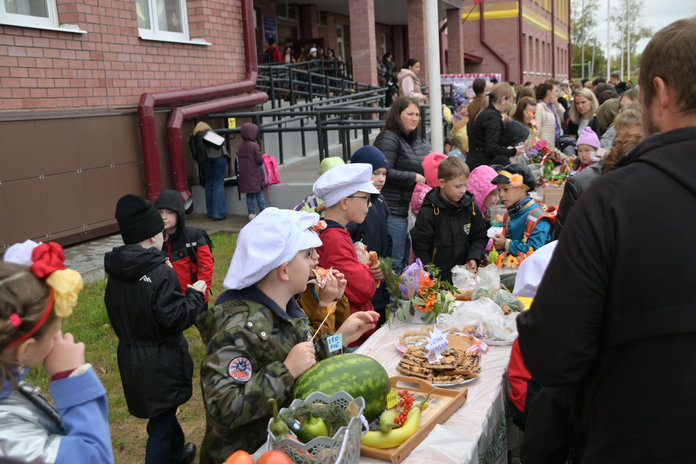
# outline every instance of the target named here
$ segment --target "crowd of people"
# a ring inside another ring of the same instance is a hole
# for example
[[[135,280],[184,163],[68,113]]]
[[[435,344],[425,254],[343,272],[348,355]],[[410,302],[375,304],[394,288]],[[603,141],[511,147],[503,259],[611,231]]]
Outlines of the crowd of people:
[[[109,319],[118,339],[117,357],[126,402],[131,415],[147,419],[146,463],[191,463],[197,446],[186,442],[175,411],[191,397],[194,362],[182,332],[195,323],[207,348],[200,365],[207,432],[200,449],[201,463],[219,464],[236,450],[256,451],[266,439],[266,427],[272,412],[268,397],[287,405],[295,380],[323,357],[355,350],[386,319],[391,299],[380,285],[386,270],[369,255],[390,259],[396,274],[416,258],[439,267],[447,281],[455,264],[476,271],[492,248],[512,254],[534,252],[526,262],[537,267],[518,282],[535,302],[517,318],[519,337],[513,348],[510,368],[511,400],[515,422],[526,431],[521,462],[690,462],[694,408],[690,399],[696,385],[696,361],[691,352],[696,337],[692,296],[688,293],[696,241],[688,234],[690,206],[696,206],[695,184],[690,175],[696,170],[696,94],[691,83],[696,57],[682,51],[696,47],[696,19],[679,20],[656,34],[643,52],[638,90],[622,82],[542,83],[535,86],[475,81],[469,96],[461,89],[449,116],[464,122],[449,141],[450,155],[434,151],[422,137],[419,105],[428,100],[419,88],[417,60],[409,60],[399,72],[401,93],[391,106],[375,143],[358,149],[346,165],[341,158],[326,158],[310,196],[292,211],[264,206],[255,176],[248,189],[249,223],[241,230],[222,292],[211,305],[212,245],[206,233],[186,225],[183,200],[177,191],[163,191],[154,204],[132,193],[117,200],[115,215],[124,244],[104,256],[107,283],[104,298]],[[58,244],[27,241],[8,248],[0,265],[0,422],[0,459],[18,462],[113,462],[104,387],[84,357],[84,345],[61,331],[61,320],[70,314],[83,284],[78,273],[65,268],[63,250]],[[539,183],[526,155],[541,139],[553,150],[552,161],[573,166],[557,214],[533,195]],[[23,381],[28,369],[42,364],[50,377],[53,407]],[[260,170],[254,127],[247,126],[239,156],[247,171]],[[490,235],[490,208],[500,203],[506,208],[503,232]],[[682,256],[677,260],[659,244],[674,242]],[[339,336],[338,349],[329,339]],[[459,138],[463,129],[468,147]]]

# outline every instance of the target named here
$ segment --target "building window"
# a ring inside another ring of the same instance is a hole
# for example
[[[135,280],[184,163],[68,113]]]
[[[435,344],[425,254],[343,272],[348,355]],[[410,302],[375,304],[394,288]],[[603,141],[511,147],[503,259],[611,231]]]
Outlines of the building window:
[[[385,33],[381,33],[380,38],[380,43],[382,52],[382,56],[386,54],[387,52],[387,42],[386,35]]]
[[[186,4],[185,0],[136,0],[136,6],[138,22],[139,34],[141,38],[149,40],[178,41],[189,41],[189,35]]]
[[[55,0],[0,0],[0,23],[27,27],[48,28],[57,28],[59,25]]]

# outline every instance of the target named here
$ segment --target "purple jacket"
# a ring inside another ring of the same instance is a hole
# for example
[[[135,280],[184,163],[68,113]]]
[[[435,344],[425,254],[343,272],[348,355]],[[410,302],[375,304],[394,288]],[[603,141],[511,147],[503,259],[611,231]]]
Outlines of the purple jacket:
[[[238,163],[239,189],[241,193],[255,193],[259,192],[263,189],[264,177],[262,168],[263,162],[262,154],[259,146],[256,142],[256,138],[258,131],[258,127],[252,123],[243,123],[241,130],[243,141],[237,152]]]

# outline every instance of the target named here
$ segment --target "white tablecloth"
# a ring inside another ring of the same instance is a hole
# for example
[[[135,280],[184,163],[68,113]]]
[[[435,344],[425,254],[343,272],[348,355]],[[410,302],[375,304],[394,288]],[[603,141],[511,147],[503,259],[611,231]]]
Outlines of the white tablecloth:
[[[490,346],[488,352],[482,356],[482,369],[478,379],[461,386],[447,388],[460,389],[469,388],[468,397],[465,405],[440,426],[436,427],[424,441],[404,460],[404,464],[428,464],[465,463],[470,464],[507,463],[507,453],[505,406],[505,378],[511,350],[511,346]],[[418,330],[424,326],[395,321],[390,327],[384,326],[374,333],[356,352],[372,357],[380,362],[386,369],[390,376],[398,375],[396,368],[401,356],[395,347],[396,341],[404,332]],[[385,462],[361,456],[360,463],[375,464]]]

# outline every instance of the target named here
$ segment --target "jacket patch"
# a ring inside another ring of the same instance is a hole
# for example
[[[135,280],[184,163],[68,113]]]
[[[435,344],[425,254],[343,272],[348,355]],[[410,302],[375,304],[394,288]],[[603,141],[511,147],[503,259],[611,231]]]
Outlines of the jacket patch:
[[[143,275],[139,280],[140,281],[142,281],[150,283],[153,281],[146,275]]]
[[[239,382],[244,383],[248,382],[251,378],[252,374],[252,364],[247,358],[243,357],[236,357],[229,363],[228,368],[228,375],[233,379]]]
[[[469,235],[471,227],[471,223],[468,223],[463,226],[463,227],[465,234]]]

